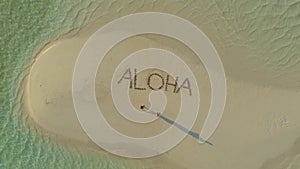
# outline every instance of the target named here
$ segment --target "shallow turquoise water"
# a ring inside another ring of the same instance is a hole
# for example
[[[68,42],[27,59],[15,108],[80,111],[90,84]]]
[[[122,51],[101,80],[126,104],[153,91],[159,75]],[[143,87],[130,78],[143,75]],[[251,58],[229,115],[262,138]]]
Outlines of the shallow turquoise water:
[[[47,0],[40,1],[20,0],[0,0],[0,121],[0,168],[100,168],[129,168],[125,160],[110,157],[103,155],[89,155],[81,153],[77,150],[68,149],[42,137],[34,130],[29,129],[28,121],[23,119],[21,102],[22,92],[21,84],[27,74],[37,52],[46,44],[68,33],[72,30],[84,25],[93,18],[95,10],[103,10],[105,14],[110,8],[115,18],[132,12],[145,11],[160,11],[172,13],[188,18],[206,32],[224,57],[235,56],[230,47],[240,46],[249,50],[249,55],[241,57],[250,60],[250,56],[258,59],[265,65],[261,66],[272,73],[277,73],[279,77],[288,77],[274,82],[283,85],[288,84],[293,87],[299,87],[299,80],[290,77],[291,74],[298,78],[299,71],[300,35],[300,0],[274,1],[270,0],[262,1],[246,0],[240,1],[215,1],[207,0],[199,1],[191,0],[184,4],[179,1],[177,5],[171,1],[153,1],[146,5],[137,1],[99,1],[95,2],[66,0],[51,1]],[[229,63],[230,59],[224,60],[225,69],[237,63],[241,66],[236,68],[241,69],[249,64],[236,59],[236,63]],[[243,75],[242,77],[236,69],[227,69],[230,74],[239,78],[248,77]],[[267,82],[274,77],[265,75],[260,77]],[[129,3],[128,10],[121,10],[125,3]]]
[[[120,159],[109,157],[95,153],[94,155],[81,153],[77,150],[72,150],[52,142],[41,136],[35,131],[29,128],[28,120],[24,119],[22,115],[22,107],[21,103],[22,95],[22,88],[20,87],[24,78],[28,73],[30,66],[33,62],[33,58],[40,48],[50,41],[67,33],[74,28],[82,26],[88,19],[84,18],[77,14],[80,9],[85,7],[88,4],[69,0],[55,1],[8,1],[2,0],[0,3],[0,82],[0,102],[1,106],[0,119],[0,168],[20,168],[24,169],[61,168],[68,168],[72,169],[79,168],[105,168],[109,169],[120,168],[128,168],[127,164]]]

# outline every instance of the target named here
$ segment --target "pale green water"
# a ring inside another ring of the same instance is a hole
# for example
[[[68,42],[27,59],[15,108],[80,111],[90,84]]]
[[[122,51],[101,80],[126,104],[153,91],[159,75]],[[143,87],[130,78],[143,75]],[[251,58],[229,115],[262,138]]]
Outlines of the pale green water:
[[[251,57],[258,59],[258,63],[264,64],[256,70],[267,70],[266,73],[253,79],[263,79],[261,83],[265,83],[272,79],[276,84],[294,87],[299,87],[299,79],[289,77],[299,77],[300,67],[300,11],[300,0],[290,1],[255,1],[251,0],[235,1],[213,1],[209,0],[201,1],[188,1],[184,3],[179,1],[175,4],[171,1],[155,1],[144,4],[139,1],[115,1],[99,1],[90,3],[86,1],[61,0],[55,1],[46,0],[42,1],[0,0],[0,105],[0,168],[79,168],[129,168],[125,160],[109,158],[103,155],[87,155],[75,150],[71,150],[45,139],[37,134],[35,130],[30,130],[27,121],[22,118],[21,100],[22,96],[21,84],[29,69],[37,52],[47,43],[69,32],[75,28],[81,27],[93,18],[95,9],[104,11],[113,10],[116,17],[137,11],[157,11],[173,13],[183,17],[188,18],[203,30],[212,40],[223,57],[228,58],[233,57],[236,48],[246,48],[249,54],[242,56],[233,63],[228,60],[224,60],[224,65],[227,73],[239,78],[248,77],[240,75],[238,69],[245,67],[246,73]],[[231,69],[231,65],[239,64],[240,66]],[[129,8],[125,10],[122,8],[126,3]],[[250,74],[256,71],[249,67]],[[267,76],[276,72],[276,77]],[[283,81],[281,77],[287,81]]]

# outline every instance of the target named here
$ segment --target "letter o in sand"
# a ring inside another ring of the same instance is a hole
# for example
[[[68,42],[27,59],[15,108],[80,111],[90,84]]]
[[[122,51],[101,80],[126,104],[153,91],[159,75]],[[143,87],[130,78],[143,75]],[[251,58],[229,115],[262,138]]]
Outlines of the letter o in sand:
[[[162,76],[160,74],[156,73],[153,73],[149,75],[147,85],[148,83],[148,87],[152,90],[157,90],[155,91],[162,89],[164,85],[164,80]],[[151,85],[151,80],[153,76],[156,76],[160,78],[161,80],[161,85],[159,87],[155,88]]]

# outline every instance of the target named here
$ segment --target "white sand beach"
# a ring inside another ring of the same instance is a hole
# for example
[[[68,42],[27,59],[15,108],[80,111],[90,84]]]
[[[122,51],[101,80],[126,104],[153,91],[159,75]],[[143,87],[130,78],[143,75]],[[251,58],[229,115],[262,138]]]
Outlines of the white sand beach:
[[[147,168],[165,168],[194,169],[198,168],[217,169],[275,169],[288,166],[299,159],[300,149],[299,140],[300,116],[299,111],[300,89],[292,85],[293,80],[280,83],[283,79],[277,78],[274,71],[274,78],[268,84],[263,80],[264,69],[253,69],[261,66],[261,61],[254,57],[252,61],[247,62],[252,56],[248,49],[235,45],[228,48],[222,47],[218,39],[212,37],[212,41],[216,46],[224,65],[227,81],[227,100],[224,114],[220,124],[213,136],[208,140],[215,145],[201,144],[189,135],[177,146],[163,155],[146,159],[135,160],[127,159],[134,165],[141,165]],[[104,24],[98,21],[89,24],[84,28],[73,34],[57,40],[47,45],[36,57],[26,84],[24,99],[26,110],[32,120],[32,125],[61,144],[71,144],[71,147],[83,149],[83,154],[92,151],[106,152],[93,143],[82,129],[76,116],[72,99],[72,76],[76,60],[81,49],[88,38]],[[156,35],[143,35],[130,38],[116,45],[105,57],[103,62],[99,67],[96,79],[96,89],[98,105],[103,110],[105,118],[116,130],[127,135],[137,137],[147,137],[160,133],[170,126],[160,120],[144,125],[130,122],[118,114],[113,104],[110,89],[110,84],[113,71],[123,58],[135,51],[145,48],[163,48],[172,52],[181,57],[192,70],[196,77],[201,95],[200,112],[192,131],[200,132],[210,106],[211,92],[208,76],[204,67],[201,62],[190,49],[173,39]],[[176,118],[180,101],[180,94],[176,95],[170,91],[166,93],[168,101],[165,115],[172,119]],[[132,103],[138,107],[142,103],[149,105],[147,94],[141,95],[136,91],[131,90],[130,95]],[[141,77],[150,72],[156,70],[148,70],[141,73]]]

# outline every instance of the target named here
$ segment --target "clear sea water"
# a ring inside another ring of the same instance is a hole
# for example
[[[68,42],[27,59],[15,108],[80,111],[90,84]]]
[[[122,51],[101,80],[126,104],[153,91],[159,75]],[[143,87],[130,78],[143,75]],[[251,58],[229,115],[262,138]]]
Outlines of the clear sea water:
[[[131,12],[144,11],[160,11],[179,14],[184,17],[189,18],[201,27],[216,45],[222,55],[227,55],[221,51],[235,45],[249,49],[251,56],[258,57],[263,61],[267,70],[274,72],[280,72],[280,76],[299,74],[300,34],[300,0],[277,1],[271,0],[258,1],[254,0],[232,1],[233,0],[219,1],[204,0],[200,2],[193,0],[185,2],[181,1],[159,1],[148,1],[148,5],[141,1],[103,1],[59,0],[0,0],[0,168],[7,169],[20,168],[24,169],[61,168],[67,169],[84,168],[120,169],[129,167],[125,160],[98,154],[90,156],[75,149],[69,149],[53,142],[40,135],[34,130],[29,128],[28,120],[22,116],[22,84],[38,51],[46,44],[67,34],[74,29],[82,27],[94,17],[94,10],[101,11],[105,14],[108,9],[113,11],[117,14],[124,15]],[[299,87],[299,80],[290,78],[292,85]],[[228,69],[228,72],[234,76],[238,71]],[[125,3],[129,6],[127,11],[122,8]],[[236,61],[243,67],[243,62]],[[233,64],[224,62],[225,66]]]

